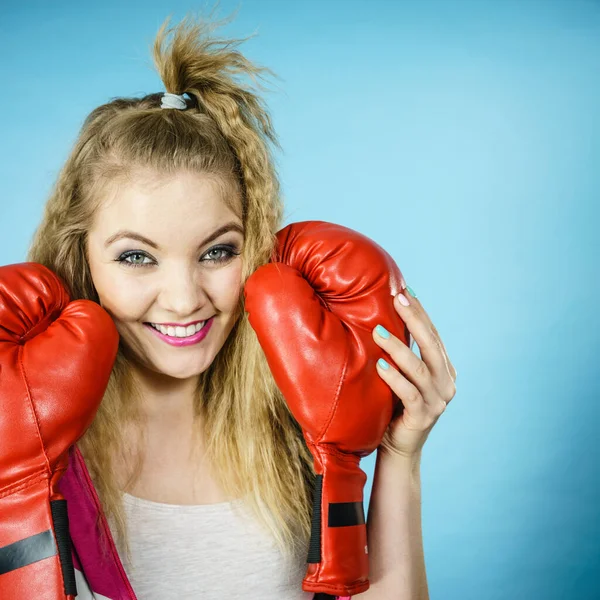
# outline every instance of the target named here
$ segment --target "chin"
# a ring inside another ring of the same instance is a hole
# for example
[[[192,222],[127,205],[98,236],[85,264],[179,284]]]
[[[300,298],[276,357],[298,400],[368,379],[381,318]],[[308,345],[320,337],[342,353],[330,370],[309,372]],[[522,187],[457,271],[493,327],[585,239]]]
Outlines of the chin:
[[[161,364],[159,363],[155,365],[154,369],[160,374],[177,379],[185,380],[199,375],[208,369],[212,363],[212,359],[210,362],[203,361],[196,364],[183,365],[179,364],[175,365]]]

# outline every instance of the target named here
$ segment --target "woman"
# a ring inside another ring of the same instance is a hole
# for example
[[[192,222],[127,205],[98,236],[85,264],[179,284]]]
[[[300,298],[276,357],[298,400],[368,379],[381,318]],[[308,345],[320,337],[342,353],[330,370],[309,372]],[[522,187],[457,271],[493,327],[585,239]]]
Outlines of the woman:
[[[79,598],[243,597],[311,599],[315,594],[301,590],[311,526],[315,477],[312,458],[298,426],[275,383],[243,309],[243,282],[272,256],[283,210],[269,143],[277,144],[268,113],[258,95],[237,81],[235,75],[259,76],[265,69],[254,66],[225,41],[210,39],[210,25],[185,21],[173,31],[171,47],[165,47],[167,22],[161,27],[154,45],[154,59],[167,91],[135,99],[117,99],[94,110],[86,120],[72,152],[60,174],[27,258],[46,266],[65,281],[72,297],[96,301],[111,315],[121,340],[103,399],[92,424],[78,442],[61,485],[69,507]],[[373,339],[396,363],[378,367],[378,373],[404,405],[404,412],[395,416],[380,446],[369,514],[370,587],[362,597],[428,598],[418,512],[420,451],[432,426],[454,394],[455,373],[435,329],[417,299],[400,292],[393,305],[421,348],[421,361],[395,336],[373,330]],[[100,537],[91,534],[98,518]]]

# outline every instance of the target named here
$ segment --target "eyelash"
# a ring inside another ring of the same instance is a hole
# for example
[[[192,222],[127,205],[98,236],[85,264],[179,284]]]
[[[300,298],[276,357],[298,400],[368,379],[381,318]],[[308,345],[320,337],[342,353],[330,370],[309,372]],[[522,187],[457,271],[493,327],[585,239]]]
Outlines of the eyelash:
[[[138,264],[132,263],[126,260],[128,257],[137,255],[150,258],[145,252],[137,250],[133,250],[121,254],[115,261],[132,268],[153,266],[153,263],[140,263]],[[236,251],[235,247],[227,245],[220,246],[217,246],[209,250],[206,254],[219,250],[227,253],[227,256],[221,258],[207,261],[213,263],[220,264],[228,261],[235,256],[239,256],[240,253]]]

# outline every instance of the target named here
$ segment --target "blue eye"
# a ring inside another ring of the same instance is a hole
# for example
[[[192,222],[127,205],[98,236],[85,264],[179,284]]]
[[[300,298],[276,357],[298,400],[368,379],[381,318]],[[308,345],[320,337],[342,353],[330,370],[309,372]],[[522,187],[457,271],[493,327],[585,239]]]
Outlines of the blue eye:
[[[117,260],[119,263],[134,267],[145,266],[150,263],[136,262],[130,262],[128,259],[131,257],[136,257],[149,258],[147,255],[141,252],[133,251],[134,252],[125,253],[120,256]]]
[[[217,264],[228,262],[235,256],[239,256],[240,253],[235,246],[223,245],[211,249],[203,256],[209,256],[213,253],[219,253],[216,258],[205,260],[201,260],[201,262],[207,262]],[[132,268],[152,266],[154,262],[133,262],[128,258],[133,257],[141,257],[142,261],[146,258],[152,260],[145,252],[136,250],[123,253],[115,261]]]
[[[235,252],[235,249],[230,246],[219,246],[212,249],[207,252],[205,256],[209,255],[213,252],[222,253],[219,257],[212,260],[210,262],[222,263],[227,261],[233,257],[239,255],[239,252]]]

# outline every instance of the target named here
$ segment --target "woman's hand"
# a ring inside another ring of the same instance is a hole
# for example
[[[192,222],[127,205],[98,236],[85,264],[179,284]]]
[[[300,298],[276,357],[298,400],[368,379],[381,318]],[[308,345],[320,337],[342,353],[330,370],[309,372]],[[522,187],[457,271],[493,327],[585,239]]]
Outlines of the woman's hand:
[[[410,296],[405,289],[393,299],[394,306],[420,350],[421,358],[397,338],[389,333],[387,338],[379,334],[379,325],[373,329],[373,339],[393,360],[395,364],[385,369],[378,360],[377,369],[379,374],[400,400],[395,413],[379,447],[380,450],[409,458],[419,455],[429,433],[455,394],[456,371],[450,361],[438,332],[417,298],[412,296],[412,289]],[[400,297],[408,300],[409,306],[403,305],[400,301]]]

